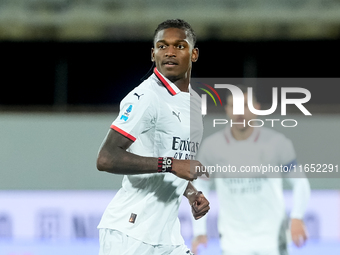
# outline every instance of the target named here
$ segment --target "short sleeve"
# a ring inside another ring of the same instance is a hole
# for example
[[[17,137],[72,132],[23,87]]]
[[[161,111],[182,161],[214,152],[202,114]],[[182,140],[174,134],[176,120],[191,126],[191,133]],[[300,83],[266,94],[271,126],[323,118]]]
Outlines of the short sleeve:
[[[113,122],[111,126],[112,129],[120,133],[134,142],[138,137],[141,133],[145,132],[151,128],[155,123],[157,116],[157,110],[156,105],[157,97],[153,91],[148,90],[144,89],[139,89],[138,87],[132,91],[121,101],[120,106],[120,111],[118,116]]]
[[[294,147],[292,141],[282,135],[283,136],[280,136],[278,148],[279,152],[278,152],[280,164],[284,165],[288,165],[292,163],[292,162],[296,162],[296,155]]]

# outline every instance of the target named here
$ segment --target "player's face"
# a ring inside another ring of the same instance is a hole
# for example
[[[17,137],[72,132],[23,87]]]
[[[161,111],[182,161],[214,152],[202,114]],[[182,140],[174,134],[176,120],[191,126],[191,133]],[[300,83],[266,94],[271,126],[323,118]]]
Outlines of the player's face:
[[[233,97],[230,95],[227,99],[227,104],[225,108],[227,115],[233,122],[233,126],[232,127],[239,130],[246,129],[250,126],[248,126],[248,121],[252,119],[256,119],[256,115],[252,113],[249,109],[248,104],[247,93],[245,93],[244,96],[244,103],[245,101],[244,108],[244,114],[242,115],[234,115],[233,112]],[[254,108],[259,110],[261,107],[259,103],[254,99],[253,100]],[[234,124],[236,122],[244,123],[242,122],[245,121],[245,128],[243,124]]]
[[[189,78],[192,64],[192,62],[196,62],[198,57],[198,49],[196,48],[194,49],[187,37],[187,32],[181,29],[175,28],[169,28],[158,32],[155,38],[154,48],[152,50],[152,59],[155,63],[158,70],[167,78],[173,82],[182,79]]]

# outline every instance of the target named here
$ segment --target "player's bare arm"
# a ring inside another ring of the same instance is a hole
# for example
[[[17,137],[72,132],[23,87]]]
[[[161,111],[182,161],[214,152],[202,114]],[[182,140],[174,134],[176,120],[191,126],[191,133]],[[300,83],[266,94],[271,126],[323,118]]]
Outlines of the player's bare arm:
[[[202,192],[198,191],[197,190],[193,185],[191,182],[189,182],[185,191],[183,195],[188,199],[190,205],[191,205],[193,217],[197,220],[204,216],[210,209],[209,202],[205,197]]]
[[[104,171],[111,173],[128,175],[137,174],[158,173],[158,158],[154,157],[144,157],[125,151],[130,147],[133,142],[131,140],[114,130],[110,130],[100,149],[97,160],[97,170]],[[191,160],[179,160],[173,159],[172,173],[181,178],[191,181],[206,173],[195,171],[195,166],[200,165],[199,161]]]
[[[133,143],[130,139],[111,129],[105,139],[99,152],[97,159],[97,169],[101,171],[105,171],[110,173],[121,174],[132,174],[153,173],[157,172],[157,158],[147,157],[142,157],[132,153],[126,151],[131,145]]]

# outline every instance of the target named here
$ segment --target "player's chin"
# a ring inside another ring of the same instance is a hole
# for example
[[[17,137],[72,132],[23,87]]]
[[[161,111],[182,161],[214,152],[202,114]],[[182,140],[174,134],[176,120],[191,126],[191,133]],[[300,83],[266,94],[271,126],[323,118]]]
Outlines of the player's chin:
[[[175,79],[176,79],[181,76],[181,70],[178,65],[175,65],[171,66],[162,66],[161,71],[164,76],[170,80]]]

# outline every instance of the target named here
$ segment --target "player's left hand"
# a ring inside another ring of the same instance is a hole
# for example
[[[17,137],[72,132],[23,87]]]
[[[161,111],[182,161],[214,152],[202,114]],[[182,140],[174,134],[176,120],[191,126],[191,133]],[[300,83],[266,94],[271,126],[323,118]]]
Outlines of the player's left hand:
[[[192,210],[193,217],[197,220],[204,216],[210,209],[209,202],[205,197],[201,191],[199,191],[195,193],[188,197],[189,202],[191,206]]]
[[[307,233],[303,220],[299,219],[291,219],[291,226],[290,230],[291,232],[292,240],[297,247],[300,247],[304,245],[307,239]]]

